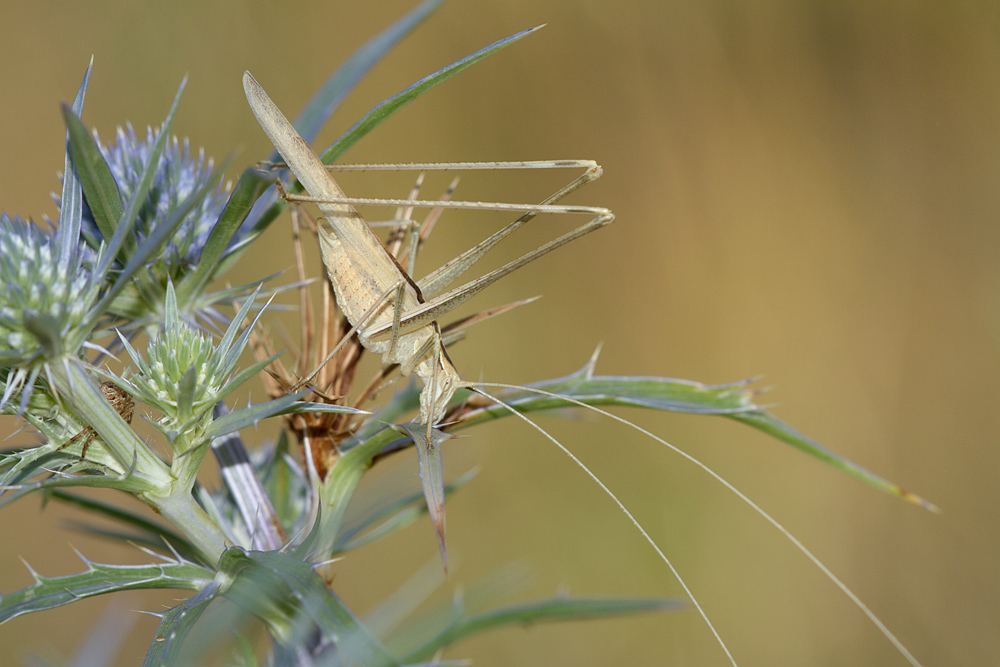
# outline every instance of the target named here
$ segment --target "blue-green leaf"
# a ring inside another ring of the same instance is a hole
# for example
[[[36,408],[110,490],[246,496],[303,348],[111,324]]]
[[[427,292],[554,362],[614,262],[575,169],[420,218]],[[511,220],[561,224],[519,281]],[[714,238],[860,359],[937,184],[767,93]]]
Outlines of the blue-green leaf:
[[[612,599],[574,598],[562,596],[510,605],[473,615],[456,614],[451,622],[439,632],[420,646],[403,656],[402,660],[407,663],[428,659],[444,648],[471,635],[508,625],[525,626],[542,622],[574,621],[623,616],[641,613],[682,610],[688,607],[686,601],[654,598],[626,598]]]
[[[445,570],[447,570],[447,554],[445,536],[445,498],[441,446],[449,437],[431,427],[429,443],[424,427],[402,427],[413,439],[416,446],[419,468],[419,476],[428,511],[439,542],[442,560]]]
[[[213,579],[214,573],[200,565],[180,560],[166,560],[162,563],[142,565],[116,565],[93,563],[85,560],[88,569],[76,574],[58,577],[46,577],[31,571],[36,582],[26,587],[0,597],[0,623],[23,614],[54,608],[85,598],[118,591],[153,588],[197,590]]]
[[[147,546],[161,551],[167,544],[188,560],[195,560],[200,557],[187,539],[169,527],[150,520],[145,517],[113,504],[59,490],[51,490],[48,495],[53,498],[123,524],[139,531],[141,535],[133,535],[132,540],[139,536]]]
[[[206,585],[196,594],[179,605],[172,608],[162,614],[160,623],[150,645],[142,667],[176,667],[185,638],[208,607],[219,596],[221,589],[221,582],[214,580]]]
[[[758,411],[727,415],[731,418],[768,434],[814,457],[838,470],[854,477],[879,490],[936,513],[942,511],[935,504],[901,487],[830,450],[786,424],[768,412],[760,410]]]
[[[293,124],[297,132],[309,143],[314,140],[319,131],[342,102],[364,76],[404,37],[414,29],[441,4],[442,0],[426,0],[381,33],[368,41],[359,49],[332,74],[317,91],[296,118]],[[275,150],[269,160],[280,161],[280,156]]]
[[[243,428],[255,425],[262,420],[276,415],[319,412],[362,414],[366,412],[354,408],[321,403],[303,402],[298,400],[310,391],[306,390],[294,394],[288,395],[263,403],[232,411],[223,417],[216,420],[206,429],[205,437],[213,438],[237,431]]]
[[[399,665],[397,659],[371,635],[307,563],[282,552],[250,552],[234,547],[225,551],[219,563],[220,570],[233,583],[226,592],[227,597],[246,610],[257,615],[268,624],[276,640],[287,646],[297,646],[318,631],[321,645],[327,644],[344,663],[375,667]]]
[[[64,269],[69,266],[72,259],[77,255],[82,223],[82,190],[80,181],[73,166],[69,133],[67,129],[63,177],[63,187],[60,202],[59,237],[59,264]],[[93,57],[85,72],[83,80],[74,100],[71,110],[79,117],[82,113],[85,98],[93,63]]]
[[[111,239],[124,210],[120,192],[111,170],[91,135],[77,113],[67,105],[63,105],[62,110],[69,138],[70,152],[73,164],[95,221],[105,239]]]
[[[526,412],[571,407],[574,401],[590,406],[628,406],[694,414],[725,416],[762,431],[877,489],[932,511],[939,511],[935,505],[828,449],[785,424],[758,405],[754,399],[757,392],[749,386],[752,379],[719,385],[709,385],[693,381],[658,377],[600,376],[593,374],[596,356],[581,370],[563,378],[529,384],[526,389],[511,390],[500,397],[506,404],[520,412]],[[511,414],[508,409],[495,403],[462,415],[456,425],[462,427]]]
[[[157,226],[153,233],[146,238],[143,243],[131,256],[115,282],[105,293],[102,300],[94,310],[95,317],[103,313],[114,299],[134,278],[134,274],[146,264],[147,260],[162,248],[183,223],[193,208],[203,200],[208,191],[216,187],[218,180],[231,160],[227,159],[213,172],[213,176],[204,183],[173,211],[167,220]],[[134,216],[128,219],[128,226],[131,226]],[[169,127],[165,121],[163,132]],[[137,201],[134,196],[132,201]],[[113,240],[109,247],[113,245]]]
[[[422,492],[407,495],[370,512],[350,526],[345,528],[337,540],[335,553],[352,550],[393,533],[411,524],[427,513],[426,500]],[[479,470],[472,469],[444,487],[445,499],[461,488],[475,477]]]
[[[209,282],[217,277],[231,262],[222,265],[224,257],[228,256],[234,249],[230,247],[230,243],[263,191],[270,185],[273,179],[266,173],[253,168],[247,168],[241,175],[207,241],[195,269],[183,278],[177,288],[180,299],[186,303],[192,295],[203,293]],[[232,258],[233,262],[242,253],[236,252]],[[240,244],[240,249],[245,249],[247,244]]]
[[[493,43],[467,56],[416,82],[396,95],[378,104],[319,156],[325,164],[333,164],[338,158],[358,141],[396,112],[429,90],[479,61],[534,32],[542,26],[522,31]]]

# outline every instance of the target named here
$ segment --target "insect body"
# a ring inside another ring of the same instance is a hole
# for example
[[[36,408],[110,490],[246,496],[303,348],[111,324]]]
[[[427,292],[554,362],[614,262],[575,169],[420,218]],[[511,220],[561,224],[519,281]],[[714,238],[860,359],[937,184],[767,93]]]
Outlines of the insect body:
[[[384,364],[398,364],[404,375],[414,372],[425,382],[420,397],[420,421],[427,426],[428,443],[432,426],[441,420],[453,395],[464,384],[445,352],[437,319],[500,278],[557,247],[612,221],[615,216],[605,208],[553,206],[550,204],[600,175],[600,167],[589,161],[531,163],[534,167],[584,166],[588,172],[538,206],[494,205],[463,202],[436,202],[432,205],[465,208],[496,208],[526,212],[520,219],[418,283],[398,264],[347,198],[329,171],[249,73],[244,76],[244,89],[254,114],[283,159],[312,197],[299,199],[315,202],[327,218],[319,223],[321,253],[340,308],[355,328],[362,346],[382,356]],[[443,289],[497,242],[540,212],[585,213],[595,216],[589,223],[474,281],[444,293]]]

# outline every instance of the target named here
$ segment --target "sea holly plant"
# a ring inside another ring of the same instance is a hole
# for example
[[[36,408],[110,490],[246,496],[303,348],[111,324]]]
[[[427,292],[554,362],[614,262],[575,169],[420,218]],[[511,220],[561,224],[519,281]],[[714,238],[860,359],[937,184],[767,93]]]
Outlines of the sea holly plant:
[[[90,68],[72,105],[63,107],[68,139],[58,226],[49,230],[4,214],[0,219],[0,411],[27,424],[35,441],[0,452],[0,507],[31,494],[70,504],[116,523],[118,529],[93,529],[107,538],[130,541],[150,556],[147,564],[125,566],[84,560],[81,572],[55,578],[32,572],[32,585],[0,595],[0,622],[94,596],[145,587],[190,591],[188,599],[161,614],[144,665],[194,664],[220,640],[238,664],[408,665],[437,664],[439,652],[474,634],[505,625],[580,620],[697,607],[697,602],[649,598],[589,599],[562,595],[501,605],[458,594],[450,605],[412,617],[428,590],[421,574],[363,621],[338,598],[332,576],[335,560],[430,515],[444,545],[444,500],[474,480],[470,473],[448,481],[440,472],[441,449],[449,446],[449,433],[514,415],[572,454],[531,421],[530,413],[571,406],[592,410],[664,441],[605,409],[621,406],[726,417],[760,430],[880,490],[932,510],[935,506],[815,443],[758,406],[749,381],[717,386],[662,377],[597,376],[595,356],[575,374],[518,387],[471,383],[456,394],[434,429],[410,421],[419,413],[421,388],[412,382],[378,405],[371,399],[399,376],[399,367],[387,365],[363,385],[354,386],[364,348],[325,284],[319,319],[304,289],[311,278],[298,263],[303,336],[298,359],[287,361],[256,324],[267,312],[265,275],[257,284],[219,289],[214,287],[301,189],[273,156],[244,170],[234,186],[223,185],[223,170],[169,134],[182,95],[179,90],[160,128],[141,137],[129,126],[106,145],[81,120]],[[427,0],[361,48],[324,83],[293,123],[308,143],[362,77],[440,3]],[[458,60],[377,105],[320,155],[330,165],[388,117],[440,83],[531,33],[525,30]],[[401,496],[391,488],[371,510],[353,518],[347,510],[362,478],[372,465],[417,443],[424,492]],[[400,213],[385,245],[402,267],[417,252],[442,210],[437,207],[421,222]],[[283,435],[249,454],[239,431],[272,417],[284,420]],[[519,306],[522,301],[441,325],[440,340],[446,346],[460,341],[469,326]],[[71,487],[102,487],[137,497],[154,511],[146,516]],[[270,400],[241,408],[231,405],[233,391],[260,373]],[[210,450],[220,463],[222,481],[202,486],[197,475]],[[300,254],[310,251],[298,231],[317,224],[295,206],[291,217]],[[266,656],[255,654],[244,634],[261,627],[272,640]],[[870,611],[823,568],[914,665],[918,663]],[[152,422],[157,437],[144,441],[131,427],[133,413]],[[816,558],[789,535],[810,560]]]

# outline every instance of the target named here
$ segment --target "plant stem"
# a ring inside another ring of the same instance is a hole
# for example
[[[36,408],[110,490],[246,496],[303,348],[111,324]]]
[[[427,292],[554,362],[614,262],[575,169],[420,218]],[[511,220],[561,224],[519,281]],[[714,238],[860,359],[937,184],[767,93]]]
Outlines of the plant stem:
[[[125,476],[115,488],[135,494],[184,534],[199,551],[207,563],[214,566],[226,547],[225,535],[198,505],[190,493],[191,483],[181,484],[166,465],[150,450],[115,410],[96,386],[85,367],[78,360],[68,359],[63,363],[51,364],[49,376],[67,408],[73,411],[83,422],[91,425],[121,466],[120,471]],[[189,469],[184,479],[194,482]]]
[[[164,496],[157,496],[142,493],[139,497],[148,504],[182,533],[200,553],[205,562],[212,567],[216,566],[223,552],[227,548],[226,539],[222,532],[188,492],[179,492]]]
[[[314,542],[309,545],[310,552],[326,559],[334,549],[347,507],[362,477],[377,454],[390,443],[401,438],[400,434],[392,428],[385,428],[341,455],[337,460],[320,488],[321,498],[320,526],[314,533]]]

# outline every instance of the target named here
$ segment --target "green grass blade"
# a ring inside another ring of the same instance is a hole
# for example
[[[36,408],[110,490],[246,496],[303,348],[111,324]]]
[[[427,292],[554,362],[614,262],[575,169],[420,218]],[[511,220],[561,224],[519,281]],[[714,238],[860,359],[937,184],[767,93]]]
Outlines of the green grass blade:
[[[293,123],[296,130],[309,144],[313,142],[321,128],[363,77],[395,46],[441,4],[444,0],[426,0],[362,46],[327,79],[298,115]],[[269,159],[273,162],[282,160],[275,150]]]
[[[682,610],[688,608],[687,602],[682,600],[629,598],[605,599],[574,598],[558,596],[552,598],[504,606],[479,614],[458,617],[436,635],[401,658],[406,663],[429,659],[443,648],[476,634],[489,630],[509,625],[525,626],[543,622],[575,621],[617,617],[642,613]]]
[[[296,118],[293,124],[297,131],[307,142],[312,143],[321,128],[365,74],[401,40],[441,4],[441,0],[426,0],[373,39],[369,40],[333,73],[316,92]],[[284,202],[278,202],[276,190],[271,190],[261,199],[260,206],[253,215],[247,237],[256,237],[274,220],[284,207]],[[268,160],[274,161],[281,160],[277,152],[273,151]]]
[[[396,95],[381,102],[372,109],[320,155],[320,159],[326,164],[332,164],[351,147],[375,128],[405,106],[432,88],[486,57],[538,30],[541,26],[514,34],[494,43],[416,82]],[[262,216],[258,225],[266,227],[284,208],[284,201],[278,201]],[[297,184],[289,192],[297,193],[302,191],[301,185]]]
[[[739,414],[726,415],[731,418],[768,434],[826,463],[834,468],[854,477],[879,490],[936,513],[941,511],[936,505],[918,495],[908,491],[823,446],[792,428],[766,411],[758,411]]]
[[[493,54],[539,29],[538,27],[522,31],[493,43],[475,52],[416,82],[401,92],[377,105],[319,156],[325,164],[332,164],[346,151],[376,127],[402,108],[434,87],[488,56]]]

